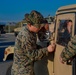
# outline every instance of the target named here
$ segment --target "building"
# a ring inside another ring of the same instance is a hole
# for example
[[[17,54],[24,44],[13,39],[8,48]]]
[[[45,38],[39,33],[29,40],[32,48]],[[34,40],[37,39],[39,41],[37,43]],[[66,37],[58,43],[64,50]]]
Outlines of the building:
[[[5,28],[6,23],[2,22],[0,22],[0,33],[5,33],[4,26]]]
[[[54,22],[54,17],[53,17],[49,15],[49,17],[48,15],[45,19],[48,21],[49,25],[51,22]]]

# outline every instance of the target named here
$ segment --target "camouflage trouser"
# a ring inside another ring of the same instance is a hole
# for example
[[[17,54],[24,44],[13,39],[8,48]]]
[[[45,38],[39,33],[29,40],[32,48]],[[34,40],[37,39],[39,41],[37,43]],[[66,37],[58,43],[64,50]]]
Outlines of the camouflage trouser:
[[[22,67],[18,66],[19,67],[15,66],[12,66],[11,73],[11,75],[34,75],[34,70],[33,65],[28,65],[30,66],[24,67],[20,66]]]

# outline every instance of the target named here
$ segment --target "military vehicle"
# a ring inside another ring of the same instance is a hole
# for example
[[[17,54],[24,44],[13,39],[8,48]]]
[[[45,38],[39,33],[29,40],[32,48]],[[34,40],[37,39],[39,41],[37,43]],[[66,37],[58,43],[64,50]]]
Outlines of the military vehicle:
[[[65,22],[65,21],[70,20],[72,21],[72,26],[71,30],[72,30],[70,34],[72,35],[70,36],[74,36],[76,33],[76,4],[72,5],[69,5],[60,7],[57,11],[56,13],[55,20],[55,27],[53,39],[50,41],[56,43],[56,45],[55,52],[50,54],[49,52],[49,56],[48,56],[45,58],[35,63],[35,75],[76,75],[74,68],[75,65],[73,63],[75,62],[71,62],[67,61],[66,63],[62,64],[59,59],[61,53],[63,49],[67,44],[69,41],[68,37],[66,37],[67,33],[65,35],[62,30],[64,26]],[[45,42],[40,43],[43,45],[44,43]],[[68,42],[65,41],[66,39],[67,41]]]
[[[70,62],[68,61],[64,64],[61,63],[59,59],[61,51],[62,51],[64,47],[68,44],[69,40],[69,38],[68,40],[69,36],[67,37],[68,34],[67,33],[65,34],[62,32],[60,31],[63,29],[64,25],[67,20],[71,20],[72,21],[71,34],[70,32],[71,36],[71,37],[75,35],[76,33],[76,23],[75,25],[76,21],[76,4],[72,5],[70,5],[61,7],[57,10],[56,14],[55,25],[56,23],[55,28],[55,36],[54,40],[56,44],[56,47],[54,55],[54,59],[52,63],[53,63],[53,67],[51,68],[51,66],[49,68],[53,70],[51,70],[49,71],[50,75],[76,75],[75,71],[73,67],[75,66],[74,63],[75,62]],[[50,63],[48,64],[52,65]],[[68,41],[65,41],[66,40]]]
[[[14,31],[15,36],[17,36],[20,31],[22,28],[22,27],[26,25],[28,23],[26,23],[22,21],[20,22],[19,23],[19,27],[15,28]]]

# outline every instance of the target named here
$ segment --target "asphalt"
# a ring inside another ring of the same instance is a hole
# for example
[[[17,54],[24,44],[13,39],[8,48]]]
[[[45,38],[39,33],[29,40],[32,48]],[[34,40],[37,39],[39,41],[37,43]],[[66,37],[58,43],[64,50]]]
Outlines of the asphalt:
[[[11,41],[9,42],[15,41],[15,38],[14,33],[7,33],[5,34],[1,34],[0,39],[0,43],[3,42],[8,42]]]
[[[11,71],[12,61],[8,61],[4,62],[0,62],[0,75],[11,75]]]
[[[10,75],[11,71],[12,61],[14,60],[8,60],[4,62],[3,63],[4,52],[5,48],[6,48],[11,45],[14,45],[15,41],[15,38],[14,33],[7,33],[5,34],[1,34],[0,39],[0,75]]]

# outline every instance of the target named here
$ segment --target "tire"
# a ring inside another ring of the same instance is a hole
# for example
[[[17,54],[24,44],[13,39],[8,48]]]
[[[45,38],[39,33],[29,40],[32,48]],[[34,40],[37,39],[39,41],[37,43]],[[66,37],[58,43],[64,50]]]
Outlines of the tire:
[[[16,38],[17,34],[17,33],[15,32],[14,34]]]
[[[10,65],[7,70],[6,73],[6,75],[11,75],[11,71],[12,65]]]

